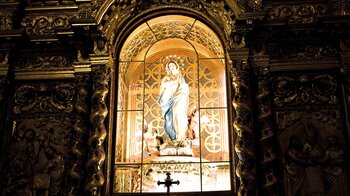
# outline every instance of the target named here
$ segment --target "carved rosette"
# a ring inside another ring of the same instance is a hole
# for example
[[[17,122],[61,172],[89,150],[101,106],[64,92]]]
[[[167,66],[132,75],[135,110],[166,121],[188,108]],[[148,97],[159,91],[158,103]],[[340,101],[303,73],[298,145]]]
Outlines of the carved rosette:
[[[235,132],[235,151],[238,157],[238,161],[236,167],[236,173],[240,181],[238,192],[239,195],[250,195],[255,192],[256,184],[256,168],[255,164],[254,141],[254,135],[252,127],[252,112],[251,97],[249,85],[249,67],[247,63],[243,61],[238,61],[234,67],[231,74],[232,76],[232,82],[234,89],[234,93],[233,104],[236,114],[233,125]]]
[[[38,85],[34,85],[26,84],[18,86],[15,91],[14,100],[14,105],[13,110],[14,114],[32,113],[45,112],[61,112],[68,113],[72,112],[73,108],[73,103],[75,96],[75,88],[74,84],[65,83],[65,84],[49,85],[45,83],[41,83]]]
[[[262,168],[263,176],[264,176],[263,183],[263,188],[265,192],[269,195],[274,195],[274,193],[277,193],[276,186],[278,179],[276,172],[274,163],[276,159],[276,153],[273,147],[273,143],[274,133],[272,123],[272,112],[271,110],[272,104],[269,97],[271,96],[270,83],[270,75],[267,67],[261,67],[254,71],[257,77],[258,91],[255,97],[258,109],[258,117],[259,131],[260,133],[259,138],[259,142],[261,154],[262,157],[259,157]]]
[[[106,98],[109,92],[109,87],[110,73],[111,71],[109,67],[100,67],[93,71],[93,92],[91,102],[92,106],[92,110],[90,114],[90,121],[93,126],[89,135],[88,142],[88,159],[86,167],[87,171],[87,182],[85,186],[85,190],[86,194],[91,195],[96,195],[100,191],[99,188],[103,185],[105,181],[105,177],[103,173],[103,167],[105,159],[104,141],[106,137],[107,133],[105,125],[105,120],[108,113],[108,110],[106,102]]]

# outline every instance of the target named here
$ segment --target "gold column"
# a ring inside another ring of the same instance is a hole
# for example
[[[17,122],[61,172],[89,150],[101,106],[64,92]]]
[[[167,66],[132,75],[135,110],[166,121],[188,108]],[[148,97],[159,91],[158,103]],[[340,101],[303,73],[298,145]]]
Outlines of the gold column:
[[[249,79],[250,71],[250,67],[247,61],[248,57],[248,49],[242,48],[243,49],[229,51],[230,58],[233,63],[233,67],[231,71],[233,90],[233,101],[232,103],[235,111],[233,126],[235,131],[234,136],[235,154],[238,159],[236,163],[236,174],[239,179],[238,195],[254,195],[256,192],[256,169],[255,160],[254,143],[253,120],[251,98],[250,77]]]

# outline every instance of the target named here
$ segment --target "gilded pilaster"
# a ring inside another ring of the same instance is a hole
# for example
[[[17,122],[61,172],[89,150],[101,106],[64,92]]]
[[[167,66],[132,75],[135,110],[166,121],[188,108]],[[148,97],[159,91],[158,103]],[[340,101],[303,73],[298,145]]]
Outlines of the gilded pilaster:
[[[235,133],[234,143],[235,149],[235,153],[238,158],[236,165],[236,174],[239,179],[238,195],[255,195],[256,191],[256,167],[255,163],[254,140],[254,136],[252,120],[253,115],[252,112],[250,81],[249,77],[250,73],[250,67],[247,60],[248,56],[248,50],[244,48],[239,50],[228,52],[233,63],[233,67],[231,71],[233,90],[233,101],[232,103],[235,111],[235,115],[233,124]]]
[[[272,107],[272,103],[270,99],[271,95],[271,78],[268,65],[269,61],[269,57],[265,55],[257,55],[252,58],[252,63],[255,68],[254,69],[257,85],[257,92],[255,96],[255,99],[257,107],[257,118],[258,122],[257,133],[259,149],[259,166],[262,171],[262,187],[264,194],[269,195],[274,195],[278,194],[276,186],[278,182],[278,178],[276,170],[276,158],[277,156],[274,147],[273,148],[275,134],[273,128]]]

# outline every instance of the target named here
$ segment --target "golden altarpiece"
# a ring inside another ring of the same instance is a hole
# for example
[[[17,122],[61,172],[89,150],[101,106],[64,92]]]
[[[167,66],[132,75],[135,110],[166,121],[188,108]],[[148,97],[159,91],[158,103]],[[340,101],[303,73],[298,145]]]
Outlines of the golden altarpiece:
[[[179,0],[93,0],[29,1],[1,0],[0,8],[0,194],[6,195],[165,195],[168,187],[171,195],[350,195],[348,174],[349,158],[349,127],[350,81],[349,77],[350,55],[350,2],[341,0],[317,1],[305,1]],[[169,176],[173,186],[165,187]]]

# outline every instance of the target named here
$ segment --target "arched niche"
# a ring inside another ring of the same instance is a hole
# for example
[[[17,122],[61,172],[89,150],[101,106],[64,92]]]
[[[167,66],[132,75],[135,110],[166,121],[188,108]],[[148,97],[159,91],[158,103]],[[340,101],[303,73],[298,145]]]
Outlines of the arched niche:
[[[164,188],[155,185],[154,183],[164,179],[165,173],[170,172],[173,178],[178,178],[182,183],[171,191],[174,192],[231,191],[232,172],[231,168],[230,147],[229,130],[226,63],[224,47],[221,40],[215,32],[204,23],[189,16],[171,14],[152,18],[137,26],[127,37],[123,43],[117,57],[115,100],[113,151],[114,155],[112,162],[112,193],[127,193],[164,192]],[[188,127],[185,140],[171,140],[164,129],[164,118],[162,108],[159,104],[160,89],[163,79],[167,74],[164,63],[168,59],[173,59],[178,63],[181,74],[189,90],[188,101],[186,108],[186,121],[180,121]],[[196,121],[192,115],[194,110],[198,110]],[[193,131],[196,122],[197,132]],[[162,138],[163,144],[158,138]]]

